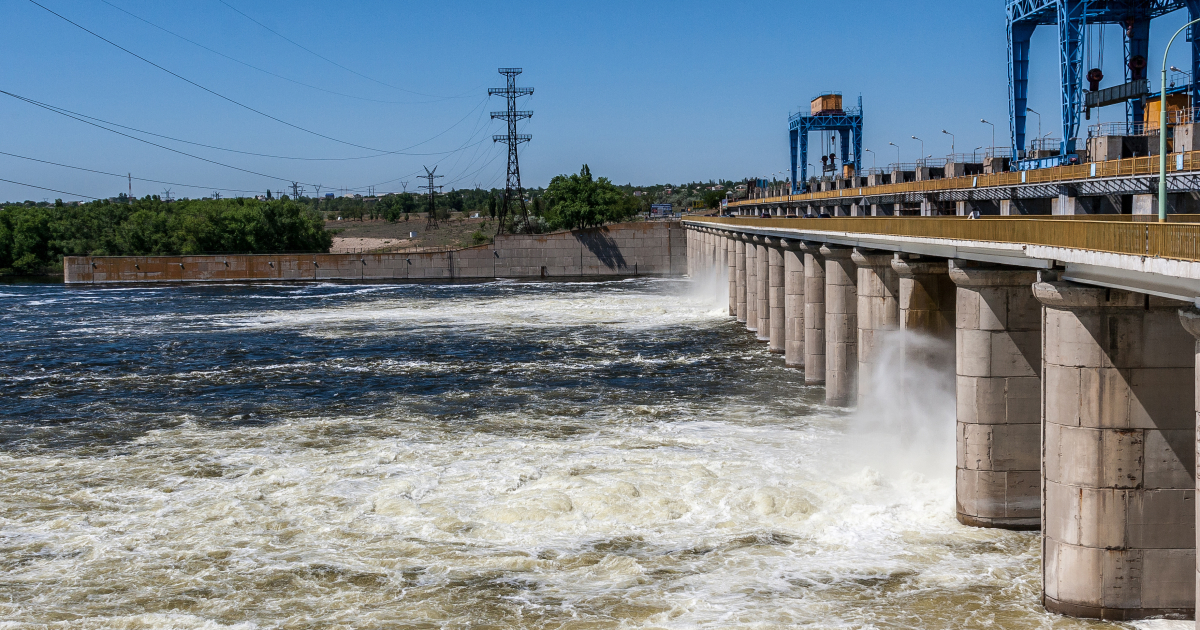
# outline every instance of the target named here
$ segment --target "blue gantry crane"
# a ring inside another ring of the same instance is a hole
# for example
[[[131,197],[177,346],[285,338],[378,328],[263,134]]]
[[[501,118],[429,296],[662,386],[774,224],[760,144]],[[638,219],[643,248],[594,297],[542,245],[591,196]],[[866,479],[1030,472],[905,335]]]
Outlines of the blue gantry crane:
[[[1151,20],[1180,9],[1188,9],[1190,21],[1200,17],[1200,0],[1006,0],[1009,47],[1009,94],[1013,169],[1041,168],[1069,163],[1076,157],[1080,118],[1086,108],[1126,102],[1128,123],[1144,122],[1144,99],[1149,93],[1148,71],[1149,33]],[[1058,29],[1061,89],[1062,137],[1059,155],[1027,160],[1021,149],[1025,146],[1030,41],[1036,26],[1056,25]],[[1084,70],[1086,30],[1089,24],[1116,24],[1123,27],[1125,84],[1104,90],[1097,89],[1102,73]],[[1195,99],[1199,94],[1195,77],[1200,69],[1200,37],[1193,37],[1188,33],[1192,48],[1190,83],[1187,89]],[[1083,90],[1085,71],[1091,85],[1090,93]]]
[[[862,127],[863,123],[862,100],[859,95],[857,109],[843,109],[841,93],[829,92],[819,95],[811,101],[809,113],[799,112],[789,117],[792,193],[802,192],[807,184],[808,133],[812,131],[834,131],[838,133],[840,144],[840,156],[843,166],[852,166],[854,173],[859,174],[862,161]],[[797,179],[798,159],[800,173]],[[854,154],[851,161],[851,147]]]

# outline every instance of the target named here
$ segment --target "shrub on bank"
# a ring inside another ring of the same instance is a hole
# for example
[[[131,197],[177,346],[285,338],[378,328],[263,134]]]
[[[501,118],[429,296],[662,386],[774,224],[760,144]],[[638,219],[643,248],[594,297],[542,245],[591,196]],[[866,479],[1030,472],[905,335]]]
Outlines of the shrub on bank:
[[[61,269],[63,255],[173,255],[215,252],[237,253],[327,252],[332,244],[333,235],[325,230],[319,213],[290,200],[220,199],[183,200],[167,203],[156,197],[146,197],[125,204],[103,200],[76,206],[66,206],[57,201],[54,206],[8,205],[0,207],[0,273],[34,274]]]

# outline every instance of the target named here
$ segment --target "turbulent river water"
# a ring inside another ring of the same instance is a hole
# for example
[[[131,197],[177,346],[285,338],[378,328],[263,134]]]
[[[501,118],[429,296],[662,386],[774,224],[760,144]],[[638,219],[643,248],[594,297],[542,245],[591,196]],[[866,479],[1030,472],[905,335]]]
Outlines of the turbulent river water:
[[[82,288],[46,284],[0,286],[0,628],[1060,628],[1131,627],[1066,619],[1040,609],[1039,535],[963,527],[954,518],[953,406],[936,395],[913,408],[850,412],[823,407],[823,395],[728,317],[718,288],[686,280],[636,279],[610,282],[356,285],[319,284]],[[1191,622],[1150,622],[1141,628],[1191,627]]]

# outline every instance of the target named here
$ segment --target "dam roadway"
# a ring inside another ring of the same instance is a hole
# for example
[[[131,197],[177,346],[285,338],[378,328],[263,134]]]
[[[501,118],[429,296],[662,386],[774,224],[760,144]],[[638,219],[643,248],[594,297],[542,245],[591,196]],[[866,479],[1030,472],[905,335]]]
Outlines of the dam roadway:
[[[785,218],[838,198],[830,192],[730,203],[742,216],[686,218],[689,274],[728,282],[728,311],[791,366],[803,369],[805,382],[825,385],[827,404],[850,407],[870,401],[874,378],[893,379],[905,397],[919,402],[928,379],[953,378],[957,413],[956,511],[959,522],[973,526],[1042,531],[1043,604],[1050,611],[1078,617],[1126,620],[1160,616],[1194,619],[1196,596],[1196,489],[1197,361],[1200,356],[1200,225],[1185,222],[1149,223],[1130,215],[1053,216]],[[903,373],[880,373],[881,353],[900,345]],[[883,198],[884,191],[853,191],[857,201]]]

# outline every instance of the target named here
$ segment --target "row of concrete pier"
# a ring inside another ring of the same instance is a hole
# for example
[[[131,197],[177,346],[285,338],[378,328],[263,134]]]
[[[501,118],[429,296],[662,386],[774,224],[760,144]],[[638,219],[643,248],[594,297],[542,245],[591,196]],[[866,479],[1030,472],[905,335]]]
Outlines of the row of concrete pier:
[[[1050,611],[1081,617],[1126,620],[1160,616],[1193,619],[1197,594],[1196,513],[1197,339],[1200,335],[1200,312],[1190,303],[1129,291],[1067,282],[1055,271],[864,249],[813,240],[767,235],[733,225],[687,224],[689,275],[727,277],[729,313],[794,368],[803,369],[806,384],[824,385],[827,404],[852,407],[870,398],[884,342],[901,345],[903,367],[896,375],[906,396],[921,398],[929,385],[907,375],[930,373],[916,365],[933,366],[954,381],[957,415],[956,509],[958,521],[970,526],[1040,530],[1043,542],[1043,603]]]

